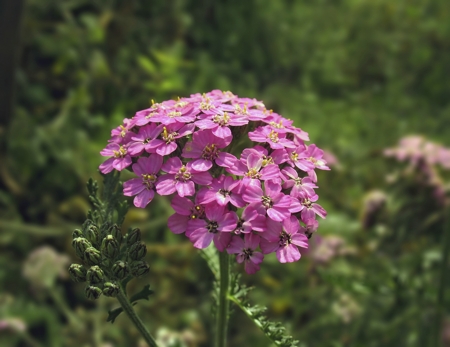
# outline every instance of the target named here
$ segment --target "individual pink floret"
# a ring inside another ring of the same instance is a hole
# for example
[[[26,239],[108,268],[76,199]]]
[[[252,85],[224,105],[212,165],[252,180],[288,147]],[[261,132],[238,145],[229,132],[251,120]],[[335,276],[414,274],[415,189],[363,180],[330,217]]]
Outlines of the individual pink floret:
[[[305,172],[309,172],[313,170],[314,170],[315,166],[312,162],[312,161],[308,159],[308,154],[306,151],[306,146],[300,146],[293,149],[287,149],[288,160],[286,161],[292,166],[294,166],[301,170]]]
[[[289,209],[294,199],[289,196],[281,193],[281,185],[270,180],[265,182],[264,193],[259,182],[250,184],[246,188],[245,192],[243,194],[243,200],[247,202],[259,212],[266,211],[269,218],[275,221],[282,221],[285,219],[290,217],[291,213]]]
[[[287,189],[291,188],[290,195],[296,197],[303,193],[308,197],[311,197],[315,195],[314,189],[318,187],[313,183],[311,178],[307,177],[302,178],[298,176],[298,172],[294,169],[290,167],[287,167],[281,171],[281,172],[284,177],[283,189]]]
[[[201,129],[212,129],[213,134],[221,138],[228,139],[232,137],[232,134],[229,126],[242,126],[247,124],[248,120],[241,116],[239,116],[229,112],[218,111],[218,113],[213,115],[199,115],[200,120],[196,121],[195,125]]]
[[[247,159],[250,154],[255,154],[262,159],[261,165],[263,168],[269,165],[276,165],[278,166],[288,160],[288,156],[286,150],[284,149],[271,150],[269,155],[269,151],[265,148],[259,145],[252,148],[247,148],[242,151],[241,155],[240,160],[245,163]]]
[[[132,169],[134,173],[140,177],[126,181],[123,185],[123,192],[125,196],[135,196],[133,201],[135,206],[141,208],[145,208],[151,201],[154,197],[155,193],[154,189],[156,184],[163,161],[162,157],[156,154],[152,154],[148,157],[143,157],[139,158],[136,164],[133,164]]]
[[[215,245],[219,251],[223,251],[228,245],[231,239],[231,233],[235,228],[237,224],[238,218],[235,212],[229,212],[222,206],[214,204],[205,205],[205,211],[206,219],[197,219],[192,221],[188,227],[186,234],[193,243],[194,247],[201,249],[208,247],[212,240]]]
[[[187,142],[183,150],[182,155],[185,158],[197,159],[192,161],[192,167],[197,170],[209,170],[215,162],[218,166],[225,167],[231,167],[236,159],[233,155],[226,152],[222,152],[221,150],[229,145],[231,138],[225,139],[217,137],[209,130],[202,130],[193,134],[193,141]]]
[[[300,208],[293,210],[291,207],[291,212],[297,212],[301,211],[301,219],[305,222],[311,219],[315,219],[316,214],[322,218],[325,218],[327,214],[326,210],[318,204],[314,202],[318,200],[318,196],[319,195],[315,194],[309,198],[305,193],[299,195],[298,200],[300,203]]]
[[[263,161],[264,163],[263,155],[254,153],[249,153],[245,160],[243,159],[235,161],[234,165],[227,168],[227,171],[238,176],[244,176],[241,183],[240,192],[249,184],[258,182],[261,180],[265,181],[268,180],[272,180],[281,183],[281,176],[279,167],[276,165],[268,165],[263,168]]]
[[[221,175],[218,179],[213,179],[212,183],[210,184],[209,189],[203,191],[201,195],[200,202],[203,204],[209,203],[214,201],[221,206],[225,206],[230,203],[239,209],[247,205],[238,192],[240,182],[239,180],[235,180],[230,176]]]
[[[264,254],[276,252],[277,259],[282,263],[293,262],[300,260],[301,255],[298,247],[304,248],[308,248],[308,238],[303,234],[298,232],[299,230],[299,222],[293,215],[289,218],[285,219],[282,223],[269,220],[267,222],[267,231],[261,234],[262,238],[260,242],[260,247]]]
[[[162,125],[162,124],[158,126],[159,134],[159,138],[154,139],[149,142],[146,147],[146,151],[147,150],[153,151],[162,156],[167,155],[172,153],[176,150],[178,145],[176,140],[182,137],[187,135],[192,134],[195,128],[194,124],[189,124],[185,125],[181,123],[174,123],[166,126]]]
[[[132,161],[131,157],[128,153],[126,148],[124,145],[120,145],[116,143],[110,143],[99,153],[103,156],[112,156],[103,163],[101,164],[99,168],[102,173],[106,174],[110,172],[114,169],[121,171],[130,165],[131,165]]]
[[[199,204],[196,196],[195,203],[185,197],[180,197],[179,195],[175,195],[171,202],[171,206],[176,212],[168,218],[168,226],[171,231],[176,234],[180,234],[186,231],[188,227],[191,223],[191,221],[198,219],[203,219],[205,216],[204,210],[204,206]]]
[[[137,156],[141,154],[145,151],[149,153],[155,153],[154,148],[150,147],[149,142],[157,137],[161,133],[161,129],[155,124],[154,123],[144,126],[139,129],[138,133],[131,137],[128,148],[128,152],[133,156]]]
[[[260,126],[254,131],[248,133],[249,137],[252,141],[263,143],[268,143],[271,148],[274,149],[291,148],[295,148],[296,146],[293,141],[287,139],[285,134],[277,131],[279,130],[275,130],[270,126]]]
[[[243,239],[237,236],[233,236],[229,245],[226,249],[229,254],[236,254],[236,259],[239,264],[244,263],[244,267],[247,274],[253,274],[260,270],[260,263],[262,263],[264,257],[262,253],[255,251],[259,245],[260,240],[260,236],[251,233],[245,235]]]
[[[326,165],[326,161],[323,159],[324,151],[318,148],[315,144],[311,144],[310,146],[306,146],[306,150],[300,155],[304,157],[313,164],[315,169],[316,168],[322,170],[330,170],[330,168]],[[315,182],[317,182],[317,177],[316,172],[312,170],[308,172],[309,177]]]
[[[163,195],[169,195],[177,192],[181,197],[186,196],[191,196],[195,194],[195,183],[202,185],[206,185],[212,183],[212,178],[210,172],[201,172],[193,169],[191,163],[184,165],[178,157],[174,157],[167,160],[162,166],[162,170],[168,174],[161,176],[156,186],[158,194]]]
[[[303,233],[309,239],[314,232],[318,229],[319,224],[317,220],[313,219],[309,219],[304,222],[305,224],[305,226],[300,226],[300,227],[299,231]]]
[[[237,235],[243,233],[245,234],[253,232],[251,231],[263,232],[267,229],[266,224],[266,219],[265,215],[260,214],[253,206],[248,205],[243,211],[241,216],[238,221],[236,228],[233,232]]]

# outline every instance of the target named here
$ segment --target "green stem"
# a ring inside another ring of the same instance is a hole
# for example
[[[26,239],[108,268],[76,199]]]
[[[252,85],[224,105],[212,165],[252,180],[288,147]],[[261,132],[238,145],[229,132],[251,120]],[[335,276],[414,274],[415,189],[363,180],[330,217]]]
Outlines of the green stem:
[[[150,347],[158,347],[158,346],[155,340],[144,325],[141,319],[137,315],[124,291],[120,288],[117,298],[121,305],[124,311],[130,319],[141,334]]]
[[[229,305],[228,298],[229,286],[230,268],[229,255],[225,252],[219,252],[220,276],[220,285],[219,290],[218,305],[216,321],[216,347],[225,347],[227,338],[227,330],[229,314]]]

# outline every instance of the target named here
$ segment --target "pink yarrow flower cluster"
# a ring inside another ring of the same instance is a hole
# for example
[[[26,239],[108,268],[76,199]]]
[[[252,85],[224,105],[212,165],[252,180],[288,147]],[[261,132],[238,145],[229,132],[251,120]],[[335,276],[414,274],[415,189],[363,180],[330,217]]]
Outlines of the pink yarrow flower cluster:
[[[137,112],[133,118],[124,120],[122,125],[112,130],[110,142],[100,154],[109,158],[99,167],[102,173],[127,169],[135,173],[137,177],[124,182],[124,196],[134,196],[134,206],[144,209],[153,199],[156,194],[172,196],[171,205],[175,212],[168,220],[168,228],[176,234],[185,234],[197,249],[207,248],[212,242],[219,251],[236,255],[237,263],[243,263],[246,272],[252,274],[258,271],[265,255],[273,252],[281,263],[299,261],[302,250],[308,248],[308,239],[318,226],[317,217],[326,218],[326,212],[318,203],[316,169],[328,170],[323,151],[313,144],[307,145],[309,138],[306,132],[293,126],[293,122],[265,108],[263,103],[255,99],[241,98],[229,92],[214,90],[205,94],[194,94],[189,97],[155,103],[149,108]],[[249,145],[237,155],[232,151],[242,147],[243,138]]]

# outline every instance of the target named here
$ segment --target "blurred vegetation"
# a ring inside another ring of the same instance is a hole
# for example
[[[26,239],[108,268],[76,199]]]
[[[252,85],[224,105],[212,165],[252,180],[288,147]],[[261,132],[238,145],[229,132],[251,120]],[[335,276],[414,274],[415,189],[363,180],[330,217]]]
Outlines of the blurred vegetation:
[[[283,321],[302,346],[320,347],[363,346],[450,346],[449,286],[446,281],[450,225],[445,226],[445,207],[437,202],[430,186],[421,185],[421,172],[417,168],[410,170],[392,184],[385,176],[401,171],[405,165],[383,157],[383,149],[395,145],[401,137],[415,132],[450,147],[450,2],[446,0],[289,0],[207,1],[27,0],[22,9],[14,85],[0,85],[2,94],[15,89],[14,111],[1,122],[0,187],[0,346],[139,346],[137,333],[124,316],[112,325],[106,322],[106,310],[117,306],[113,299],[103,298],[93,303],[85,299],[82,285],[71,283],[63,269],[77,258],[70,246],[72,230],[83,222],[89,205],[85,184],[89,177],[100,178],[96,170],[102,159],[99,154],[114,127],[151,102],[216,89],[230,90],[239,96],[256,97],[309,133],[313,143],[323,147],[337,158],[332,171],[319,174],[321,203],[330,213],[313,238],[310,250],[299,263],[282,265],[268,255],[260,274],[243,277],[247,284],[256,286],[250,301],[269,307],[268,317]],[[150,301],[137,306],[151,330],[168,340],[177,338],[186,341],[186,346],[211,346],[210,298],[212,275],[203,260],[183,236],[170,234],[165,225],[171,210],[167,200],[159,198],[146,210],[131,209],[123,227],[138,226],[143,230],[149,251],[150,275],[133,284],[137,287],[149,282],[155,291]],[[269,346],[269,342],[236,307],[231,323],[230,346]],[[443,172],[442,185],[448,194],[449,177]],[[48,264],[62,265],[49,272]],[[7,0],[0,1],[0,10],[6,8]]]

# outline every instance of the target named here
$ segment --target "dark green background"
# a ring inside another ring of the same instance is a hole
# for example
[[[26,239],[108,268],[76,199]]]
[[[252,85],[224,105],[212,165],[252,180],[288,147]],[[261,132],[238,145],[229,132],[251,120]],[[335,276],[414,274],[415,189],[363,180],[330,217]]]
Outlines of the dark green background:
[[[445,209],[435,202],[428,188],[419,185],[416,171],[393,185],[386,182],[386,176],[400,170],[402,165],[383,157],[383,148],[394,146],[403,135],[420,134],[450,147],[450,0],[239,0],[219,1],[193,0],[150,1],[76,0],[1,0],[0,5],[1,28],[0,67],[1,136],[0,169],[0,322],[16,317],[27,325],[24,333],[0,329],[0,342],[7,346],[136,346],[137,334],[123,316],[113,325],[105,322],[107,308],[116,307],[112,298],[93,303],[83,298],[83,284],[73,284],[65,275],[66,264],[60,260],[62,275],[56,279],[49,269],[59,261],[38,267],[35,273],[49,281],[45,286],[23,276],[24,263],[33,251],[48,244],[73,262],[77,261],[71,247],[71,231],[83,222],[88,206],[85,184],[89,177],[100,179],[97,169],[102,160],[98,152],[105,146],[111,129],[150,103],[214,89],[230,90],[242,97],[255,97],[309,133],[312,142],[335,155],[338,161],[331,171],[319,173],[319,201],[329,213],[311,244],[334,236],[344,245],[339,250],[314,248],[310,253],[332,256],[326,263],[306,254],[299,263],[282,265],[269,255],[258,274],[244,277],[245,282],[257,286],[250,301],[268,306],[268,317],[284,322],[290,332],[306,346],[433,346],[442,340],[450,345],[447,299],[446,266],[442,267]],[[167,201],[159,198],[146,210],[131,209],[124,226],[141,226],[148,246],[151,272],[134,287],[149,282],[156,293],[149,302],[137,305],[153,333],[162,327],[179,332],[188,329],[196,337],[193,346],[211,346],[210,292],[212,276],[204,262],[183,235],[172,235],[164,225],[171,211]],[[237,308],[230,324],[230,346],[270,346],[268,341]],[[364,207],[369,192],[378,189],[388,197],[384,212],[368,227],[363,229]]]

